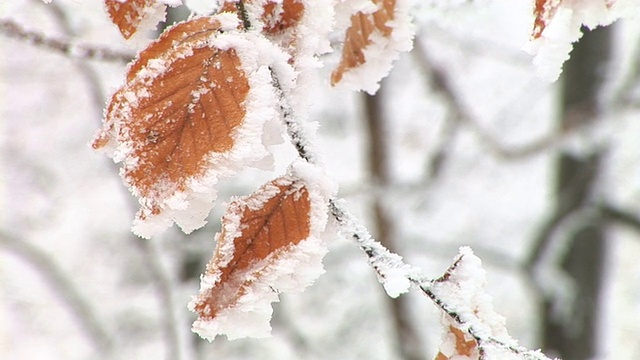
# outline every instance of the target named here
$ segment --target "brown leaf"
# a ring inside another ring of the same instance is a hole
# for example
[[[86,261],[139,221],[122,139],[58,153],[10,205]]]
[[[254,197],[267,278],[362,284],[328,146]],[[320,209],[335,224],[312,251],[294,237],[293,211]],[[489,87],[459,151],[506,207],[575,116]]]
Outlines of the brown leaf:
[[[278,261],[278,258],[292,247],[308,237],[310,233],[310,210],[311,206],[308,191],[301,181],[290,177],[281,177],[267,184],[250,196],[233,201],[230,205],[223,219],[223,229],[218,235],[215,254],[207,266],[205,275],[217,279],[211,288],[200,294],[193,307],[201,319],[213,319],[219,311],[235,306],[238,300],[245,295],[247,287],[260,280],[261,272],[267,265]],[[266,259],[268,263],[261,263]]]
[[[387,38],[391,35],[393,29],[386,25],[388,21],[393,20],[396,3],[395,0],[372,0],[377,5],[379,5],[379,9],[370,14],[359,12],[351,16],[351,24],[346,33],[341,60],[336,70],[334,70],[331,76],[331,84],[335,85],[341,81],[344,73],[359,66],[364,64],[366,60],[363,51],[372,41],[371,37],[372,33],[377,32]]]
[[[148,14],[148,10],[153,7],[158,5],[158,0],[105,0],[105,5],[112,22],[117,25],[122,35],[125,39],[129,39],[137,30],[143,20]]]
[[[539,38],[544,30],[555,14],[557,10],[561,4],[563,0],[535,0],[534,14],[535,18],[534,22],[534,26],[532,34],[532,38],[535,39]]]
[[[473,353],[473,352],[477,347],[477,343],[474,339],[467,340],[464,332],[457,328],[453,326],[449,326],[449,332],[454,335],[455,341],[455,353],[451,354],[448,356],[440,352],[439,352],[434,360],[447,360],[454,356],[463,356],[470,357]]]
[[[185,190],[189,179],[196,178],[205,172],[209,154],[226,152],[235,144],[231,134],[242,122],[245,116],[244,102],[249,90],[247,76],[241,68],[241,61],[233,47],[225,50],[208,45],[208,40],[216,35],[221,25],[214,18],[203,17],[180,24],[166,31],[159,40],[140,53],[129,69],[125,85],[113,95],[106,110],[105,127],[93,144],[94,148],[100,148],[114,142],[126,150],[123,171],[123,178],[137,196],[141,197],[142,210],[138,217],[143,220],[150,215],[157,215],[161,210],[158,204],[176,192]]]
[[[273,0],[269,0],[264,6],[264,11],[262,17],[264,24],[263,31],[269,34],[274,35],[295,27],[299,22],[301,20],[304,13],[304,5],[298,0],[284,0],[280,3]]]
[[[276,35],[281,33],[296,26],[302,18],[304,11],[304,4],[299,0],[284,0],[280,1],[274,0],[246,0],[244,5],[252,5],[256,3],[263,3],[261,14],[255,14],[254,17],[259,18],[264,24],[262,30],[265,35]],[[230,12],[237,13],[238,9],[235,1],[231,0],[224,3],[218,12]]]

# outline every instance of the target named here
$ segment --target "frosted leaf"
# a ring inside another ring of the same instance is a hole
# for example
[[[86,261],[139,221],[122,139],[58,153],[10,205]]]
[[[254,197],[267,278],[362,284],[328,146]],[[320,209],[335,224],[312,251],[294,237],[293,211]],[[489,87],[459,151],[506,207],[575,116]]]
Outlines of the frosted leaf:
[[[411,50],[414,30],[409,13],[409,4],[407,0],[373,0],[373,11],[368,8],[359,11],[351,16],[350,25],[346,32],[342,57],[338,66],[331,76],[332,85],[339,85],[350,90],[363,90],[373,95],[379,87],[379,81],[388,75],[392,67],[392,62],[399,58],[399,53]]]
[[[249,196],[234,199],[230,204],[222,220],[222,231],[216,235],[216,250],[201,278],[200,293],[189,303],[189,309],[197,313],[199,318],[194,322],[192,330],[204,338],[212,340],[219,334],[224,334],[230,339],[245,337],[264,337],[270,333],[271,302],[278,301],[279,292],[300,292],[324,272],[321,261],[327,249],[321,237],[327,221],[327,192],[332,190],[323,186],[324,180],[317,184],[306,180],[318,179],[319,171],[309,170],[310,164],[292,166],[289,174],[272,181]],[[304,174],[298,176],[300,169]]]
[[[470,248],[462,247],[458,256],[454,263],[442,277],[433,282],[431,289],[436,298],[448,307],[449,311],[456,314],[455,319],[445,315],[442,320],[446,330],[436,360],[447,360],[480,359],[480,348],[487,359],[532,359],[549,360],[543,354],[518,346],[517,342],[509,336],[505,323],[505,318],[497,313],[493,308],[491,297],[485,292],[486,278],[486,271],[482,268],[480,259],[474,255]]]
[[[104,0],[105,6],[110,17],[113,23],[117,25],[122,35],[126,39],[130,39],[136,34],[155,29],[158,23],[165,19],[166,11],[166,5],[175,6],[180,5],[180,1],[172,0],[161,1],[153,0]]]
[[[243,2],[248,21],[253,29],[257,29],[266,37],[291,55],[291,62],[305,64],[310,61],[317,67],[321,65],[316,61],[311,60],[317,55],[331,51],[328,35],[332,28],[334,2],[330,0],[248,0]],[[220,12],[238,13],[237,2],[233,0],[227,0],[222,5]]]
[[[525,50],[534,56],[534,61],[539,77],[549,81],[555,81],[560,75],[563,63],[568,59],[573,43],[579,40],[582,35],[581,29],[583,25],[590,29],[600,26],[607,26],[619,18],[639,17],[640,9],[636,0],[536,0],[533,12],[535,17],[531,41],[525,46]]]
[[[113,95],[105,113],[104,127],[92,146],[106,149],[116,162],[123,162],[121,173],[125,183],[139,200],[141,206],[132,231],[143,237],[153,236],[175,222],[187,233],[203,225],[216,197],[215,187],[220,179],[228,178],[247,165],[265,167],[265,159],[270,159],[270,155],[262,142],[265,123],[277,121],[279,115],[274,105],[277,101],[269,68],[274,63],[286,63],[287,56],[258,34],[237,32],[238,21],[234,14],[223,14],[212,17],[195,18],[172,27],[140,54],[130,66],[125,85]]]

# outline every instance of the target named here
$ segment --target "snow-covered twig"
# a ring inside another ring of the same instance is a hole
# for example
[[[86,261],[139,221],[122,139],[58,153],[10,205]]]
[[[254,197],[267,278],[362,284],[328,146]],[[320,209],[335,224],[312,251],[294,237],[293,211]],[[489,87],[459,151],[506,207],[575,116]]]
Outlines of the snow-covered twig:
[[[388,293],[403,292],[405,286],[414,285],[433,301],[435,305],[454,321],[459,329],[465,329],[470,336],[477,342],[480,353],[480,359],[484,359],[483,354],[485,348],[489,347],[496,348],[521,356],[526,359],[549,359],[538,351],[532,351],[515,343],[507,342],[485,334],[483,330],[481,320],[476,317],[470,318],[468,313],[461,317],[461,311],[440,298],[434,291],[434,285],[448,281],[452,274],[463,260],[464,255],[459,256],[441,277],[435,279],[431,279],[424,275],[420,269],[406,264],[399,255],[390,252],[381,244],[371,237],[368,231],[347,209],[344,201],[336,200],[330,200],[330,211],[341,227],[344,236],[349,237],[368,255],[370,265],[374,268]],[[396,276],[403,275],[406,281],[404,283]]]
[[[78,44],[69,39],[56,39],[35,31],[27,30],[16,22],[10,19],[0,19],[0,33],[10,37],[22,40],[28,43],[54,51],[59,52],[71,58],[96,60],[127,63],[133,59],[133,55],[129,53],[115,50],[105,47],[86,44]]]
[[[375,270],[379,280],[389,296],[396,297],[408,291],[412,285],[418,288],[434,302],[460,329],[464,329],[477,343],[480,359],[486,359],[484,351],[488,348],[496,348],[514,354],[525,359],[549,359],[538,351],[532,351],[518,345],[513,341],[507,342],[488,335],[486,331],[480,330],[484,327],[482,321],[477,316],[466,313],[464,317],[460,315],[460,310],[440,298],[434,291],[434,285],[448,281],[451,275],[463,260],[462,255],[457,259],[444,275],[436,279],[431,279],[423,274],[422,270],[405,263],[400,255],[391,252],[384,246],[373,238],[366,227],[351,214],[346,205],[344,200],[332,197],[329,201],[329,211],[339,226],[340,231],[344,237],[352,240],[361,248],[368,258],[369,265]],[[297,120],[277,78],[277,74],[272,71],[273,84],[280,91],[281,103],[281,112],[290,138],[300,158],[312,164],[318,164],[319,157],[313,150],[313,143],[305,129]]]

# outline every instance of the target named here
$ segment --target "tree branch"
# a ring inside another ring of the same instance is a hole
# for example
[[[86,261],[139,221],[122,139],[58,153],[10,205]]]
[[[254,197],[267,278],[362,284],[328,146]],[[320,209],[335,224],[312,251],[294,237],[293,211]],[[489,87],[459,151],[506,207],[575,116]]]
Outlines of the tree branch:
[[[511,344],[507,344],[484,333],[459,315],[458,311],[443,301],[434,293],[432,288],[434,284],[447,280],[447,274],[435,280],[430,279],[422,273],[421,269],[406,264],[400,256],[391,252],[384,246],[373,238],[365,226],[351,214],[342,199],[334,198],[328,200],[329,212],[336,221],[343,236],[354,241],[367,256],[369,265],[374,269],[380,282],[384,285],[385,281],[400,272],[410,284],[416,286],[461,328],[466,330],[477,341],[482,360],[484,358],[485,347],[490,346],[499,347],[506,351],[532,359],[549,359],[541,353]],[[298,123],[277,79],[277,75],[272,71],[273,84],[280,93],[282,114],[291,141],[294,145],[299,157],[305,161],[315,165],[319,165],[319,156],[309,149],[314,143],[304,129],[302,125]],[[457,266],[458,260],[453,266]],[[448,271],[452,271],[452,267]]]
[[[636,232],[640,235],[640,218],[636,216],[632,213],[605,203],[605,204],[600,205],[599,209],[606,220],[614,221],[615,222],[628,227]]]
[[[587,126],[587,124],[575,124],[575,126],[564,128],[559,131],[555,131],[524,144],[515,146],[507,146],[497,139],[479,123],[471,112],[458,95],[454,85],[444,68],[438,65],[431,59],[425,46],[417,39],[414,43],[416,60],[421,69],[422,73],[429,77],[431,86],[437,94],[441,96],[451,113],[451,117],[449,121],[460,122],[473,132],[481,143],[495,156],[503,160],[512,161],[534,156],[558,146],[573,132]]]
[[[16,22],[10,19],[0,19],[0,32],[6,36],[24,41],[29,44],[60,53],[70,58],[79,59],[107,61],[112,62],[127,63],[133,59],[133,55],[129,53],[115,50],[105,47],[86,44],[78,44],[68,39],[59,39],[53,38],[39,32],[27,30]]]
[[[101,355],[112,355],[114,351],[113,337],[108,331],[105,325],[101,323],[91,304],[80,292],[77,286],[71,281],[71,277],[46,253],[32,244],[14,235],[0,231],[0,246],[17,255],[29,264],[45,281],[54,292],[58,294],[69,311],[82,329],[81,333],[86,334]]]

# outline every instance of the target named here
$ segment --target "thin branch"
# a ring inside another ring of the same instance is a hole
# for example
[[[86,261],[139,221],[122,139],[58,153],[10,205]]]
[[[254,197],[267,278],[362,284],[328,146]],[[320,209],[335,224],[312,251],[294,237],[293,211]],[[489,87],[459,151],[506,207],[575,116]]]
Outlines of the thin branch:
[[[602,214],[606,220],[610,220],[625,226],[631,229],[640,234],[640,218],[633,213],[613,206],[607,203],[600,205],[599,209]]]
[[[459,257],[447,271],[440,277],[436,279],[430,279],[424,276],[421,270],[404,263],[401,257],[390,252],[378,242],[373,239],[366,228],[351,215],[342,201],[333,199],[328,202],[331,213],[340,226],[341,230],[353,240],[366,254],[372,267],[381,278],[385,277],[386,269],[382,268],[382,264],[387,268],[401,269],[406,271],[407,279],[433,301],[436,306],[447,315],[461,328],[465,329],[475,339],[482,354],[487,346],[498,347],[510,352],[532,359],[549,359],[538,351],[532,351],[524,347],[506,343],[491,336],[487,337],[484,333],[462,318],[457,310],[440,299],[433,291],[433,285],[447,280],[463,258]]]
[[[430,78],[431,87],[442,97],[452,114],[451,121],[460,122],[473,132],[481,143],[495,156],[503,160],[512,161],[534,156],[558,146],[574,131],[585,126],[576,126],[555,131],[522,145],[512,146],[507,146],[497,139],[479,123],[464,102],[460,99],[453,83],[444,68],[438,65],[431,59],[425,46],[419,41],[414,41],[415,52],[413,52],[422,72]]]
[[[399,255],[392,253],[380,243],[373,238],[368,231],[348,210],[342,199],[329,199],[329,210],[333,218],[337,221],[344,236],[353,240],[367,256],[369,264],[376,272],[380,279],[385,279],[390,269],[400,270],[404,272],[411,283],[419,287],[423,293],[429,297],[440,309],[450,317],[462,328],[467,328],[470,335],[476,339],[481,352],[484,352],[483,347],[487,345],[496,346],[516,354],[525,356],[534,359],[548,359],[543,355],[525,348],[504,343],[492,337],[485,337],[476,329],[461,318],[456,310],[445,303],[434,294],[431,288],[436,281],[429,279],[423,275],[421,270],[405,263]],[[314,159],[305,145],[309,143],[309,139],[302,137],[306,134],[299,131],[300,125],[288,130],[292,141],[296,146],[299,157],[311,163],[308,159]],[[294,118],[288,118],[285,123],[289,126],[296,123]]]
[[[64,271],[48,254],[27,241],[0,230],[0,246],[17,255],[29,264],[45,281],[54,292],[58,294],[68,310],[82,329],[81,333],[86,334],[91,342],[95,344],[97,351],[102,355],[112,355],[114,351],[113,337],[107,330],[106,326],[102,324],[87,298],[81,294],[78,288],[71,280],[71,276]]]
[[[97,118],[100,119],[102,116],[102,110],[104,106],[106,98],[97,73],[86,61],[86,59],[76,58],[74,62],[85,81],[91,95],[92,103]],[[62,31],[66,37],[71,38],[75,37],[76,33],[72,27],[68,18],[64,10],[60,7],[58,3],[52,3],[45,6],[58,26]]]
[[[68,57],[77,59],[96,60],[112,62],[127,63],[133,59],[133,55],[127,52],[118,51],[111,48],[87,44],[79,44],[67,39],[59,39],[50,37],[42,33],[26,29],[16,22],[10,19],[0,19],[0,32],[6,36],[24,41],[30,44],[63,54]]]

